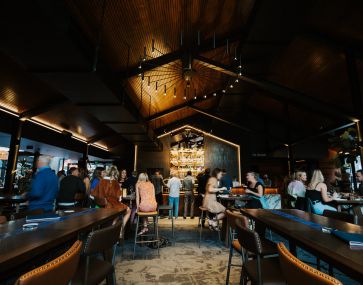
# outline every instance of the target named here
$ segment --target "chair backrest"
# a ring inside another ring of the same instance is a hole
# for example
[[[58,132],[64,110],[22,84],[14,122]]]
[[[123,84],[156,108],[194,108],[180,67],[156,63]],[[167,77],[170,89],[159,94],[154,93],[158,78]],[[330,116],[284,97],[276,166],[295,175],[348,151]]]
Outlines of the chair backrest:
[[[278,246],[280,265],[283,275],[288,285],[304,285],[308,284],[321,285],[343,285],[340,281],[312,267],[304,263],[297,258],[289,252],[283,243],[279,243]]]
[[[356,224],[358,223],[358,217],[347,213],[342,212],[338,212],[329,210],[324,210],[323,215],[323,216],[339,220],[345,222]]]
[[[69,283],[72,279],[77,269],[79,261],[82,245],[82,241],[76,241],[68,251],[59,257],[42,266],[35,269],[23,275],[16,281],[15,285],[50,285],[48,284],[57,285],[64,285]]]
[[[262,246],[260,238],[258,233],[249,229],[249,228],[243,226],[237,223],[236,226],[237,236],[238,240],[242,247],[248,251],[257,255],[260,256],[262,252]]]
[[[0,216],[0,224],[6,223],[7,222],[7,218],[4,216]]]
[[[311,199],[307,197],[305,197],[304,200],[304,210],[309,213],[314,213],[313,205]]]
[[[23,211],[18,213],[14,213],[10,216],[10,220],[15,220],[25,218],[26,216],[39,215],[40,215],[44,213],[44,210],[42,209],[34,209],[36,210]]]
[[[122,225],[122,221],[120,219],[118,222],[108,227],[97,230],[90,233],[87,238],[84,249],[84,253],[87,255],[91,255],[97,253],[103,253],[113,248],[119,240]]]
[[[230,228],[230,229],[234,231],[236,228],[236,224],[239,224],[245,227],[248,227],[248,219],[244,216],[239,213],[235,212],[233,212],[230,210],[226,210],[226,213],[228,224]]]

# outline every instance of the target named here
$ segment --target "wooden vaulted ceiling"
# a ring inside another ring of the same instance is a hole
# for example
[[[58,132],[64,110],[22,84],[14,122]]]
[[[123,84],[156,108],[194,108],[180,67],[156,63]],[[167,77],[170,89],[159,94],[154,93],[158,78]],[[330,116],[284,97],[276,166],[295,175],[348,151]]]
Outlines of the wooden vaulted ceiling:
[[[0,87],[1,104],[19,113],[48,102],[69,100],[69,116],[65,115],[68,104],[38,114],[37,119],[59,124],[64,128],[112,148],[125,141],[141,145],[155,141],[156,134],[178,124],[193,123],[203,124],[208,129],[219,129],[223,132],[234,130],[235,141],[241,141],[246,133],[265,137],[278,143],[298,140],[363,117],[359,107],[362,101],[363,79],[363,3],[357,0],[339,1],[309,0],[208,0],[135,0],[131,1],[107,0],[35,0],[34,5],[27,2],[21,10],[14,0],[14,4],[9,2],[2,10],[8,12],[0,21],[4,40],[0,42],[0,47],[25,67],[22,84],[13,84],[17,90],[6,84]],[[190,58],[194,72],[189,89],[183,78],[183,68]],[[25,102],[19,94],[29,95],[33,99]],[[3,84],[16,79],[1,77]],[[0,70],[9,75],[6,65],[2,65]],[[146,61],[141,61],[146,47]],[[239,70],[243,74],[235,83]],[[152,40],[156,49],[152,54]],[[73,117],[78,119],[76,123],[72,122]],[[164,97],[164,85],[167,91]]]
[[[99,1],[76,1],[68,0],[69,7],[78,18],[82,27],[95,44],[100,43],[100,53],[109,64],[111,69],[122,74],[128,74],[128,69],[137,69],[146,49],[146,62],[141,64],[149,68],[144,74],[144,81],[137,73],[125,79],[127,91],[145,119],[146,118],[186,102],[192,102],[194,98],[208,96],[204,106],[208,109],[216,105],[218,101],[213,95],[214,92],[227,84],[229,76],[194,62],[192,67],[195,72],[191,82],[190,88],[187,88],[183,75],[183,57],[194,54],[203,44],[203,50],[202,54],[227,64],[230,64],[231,57],[227,54],[224,45],[228,38],[230,42],[230,52],[234,53],[238,45],[236,39],[247,22],[252,8],[254,4],[254,0],[236,1]],[[172,121],[196,114],[191,109],[179,111],[157,120],[151,124],[159,127]],[[177,52],[181,52],[177,59],[162,65],[153,65],[151,60]],[[219,42],[223,41],[223,47],[213,49],[213,37]],[[152,43],[154,39],[155,50],[152,54]],[[200,36],[200,41],[198,46],[198,31]]]

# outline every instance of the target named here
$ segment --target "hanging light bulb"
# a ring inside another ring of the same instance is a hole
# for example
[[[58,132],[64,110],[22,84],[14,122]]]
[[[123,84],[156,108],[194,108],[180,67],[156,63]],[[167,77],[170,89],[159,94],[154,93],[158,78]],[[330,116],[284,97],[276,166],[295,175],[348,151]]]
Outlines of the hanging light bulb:
[[[197,97],[197,93],[195,88],[194,90],[194,98],[196,101]]]
[[[146,61],[146,46],[144,46],[144,52],[143,61]]]
[[[194,96],[195,101],[197,98],[197,96]]]
[[[217,96],[216,92],[214,92],[213,95],[215,98]]]
[[[188,99],[187,98],[186,93],[186,89],[184,89],[184,100]]]
[[[158,91],[158,82],[156,80],[155,87],[155,93],[159,92]]]
[[[234,60],[237,61],[237,47],[235,47],[235,51]]]
[[[207,97],[207,95],[202,96],[206,99]]]
[[[234,87],[233,84],[230,84],[230,88],[233,88]]]
[[[238,76],[235,80],[236,83],[240,82],[239,81]]]
[[[222,93],[226,93],[226,90],[224,89],[222,89]]]
[[[152,40],[152,53],[154,56],[155,46],[155,42],[153,38]]]
[[[242,72],[241,71],[237,74],[240,76],[242,76]]]
[[[166,96],[166,85],[164,85],[164,96]]]
[[[176,98],[176,88],[174,86],[174,96],[172,97]]]
[[[241,59],[241,54],[239,58],[239,63],[238,68],[241,69],[242,68]]]

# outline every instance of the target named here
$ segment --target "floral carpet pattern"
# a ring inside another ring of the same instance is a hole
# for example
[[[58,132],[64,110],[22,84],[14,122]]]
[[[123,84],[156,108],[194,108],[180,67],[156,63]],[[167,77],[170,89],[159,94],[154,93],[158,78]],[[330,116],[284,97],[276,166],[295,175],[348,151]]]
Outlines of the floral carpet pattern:
[[[118,248],[118,254],[116,260],[116,274],[117,284],[134,285],[154,284],[189,285],[189,284],[212,285],[225,284],[226,272],[228,257],[228,250],[222,243],[218,241],[218,234],[206,228],[203,229],[202,243],[199,249],[198,244],[199,232],[197,227],[198,219],[193,220],[178,218],[175,223],[175,244],[161,249],[158,257],[157,250],[146,247],[137,246],[135,259],[132,258],[133,250],[133,238],[129,237],[122,249]],[[161,219],[159,225],[159,234],[172,240],[171,235],[170,220],[166,219]],[[231,268],[230,285],[239,284],[240,270],[240,266]],[[299,258],[313,265],[316,259],[300,249],[298,253]],[[351,280],[341,273],[336,271],[334,275],[346,285],[360,284]],[[240,258],[236,255],[233,259],[233,264],[241,264]],[[272,234],[273,241],[283,241],[282,237]],[[326,264],[322,269],[327,272]]]

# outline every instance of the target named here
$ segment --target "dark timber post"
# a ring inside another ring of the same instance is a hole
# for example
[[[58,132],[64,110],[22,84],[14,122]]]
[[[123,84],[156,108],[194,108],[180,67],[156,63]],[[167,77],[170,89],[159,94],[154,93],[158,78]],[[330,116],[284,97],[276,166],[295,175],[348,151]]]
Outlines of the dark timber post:
[[[4,189],[5,192],[10,193],[13,191],[13,186],[16,170],[18,154],[20,145],[23,122],[23,121],[18,119],[15,123],[11,134],[11,138],[8,157],[6,173]]]
[[[286,144],[287,150],[287,154],[288,170],[288,174],[290,178],[294,170],[294,166],[293,151],[291,141],[291,134],[290,123],[287,124],[286,134],[286,138],[288,143]],[[287,102],[285,102],[284,106],[287,119],[287,122],[290,122],[289,106]]]
[[[363,158],[362,145],[362,129],[363,111],[363,107],[362,96],[357,68],[356,58],[355,57],[354,50],[350,49],[345,52],[346,63],[348,78],[349,78],[351,97],[355,115],[358,119],[356,122],[356,126],[359,144],[359,153],[362,161]],[[355,176],[355,168],[354,163],[351,163],[353,175],[354,190],[357,191],[357,182]]]

